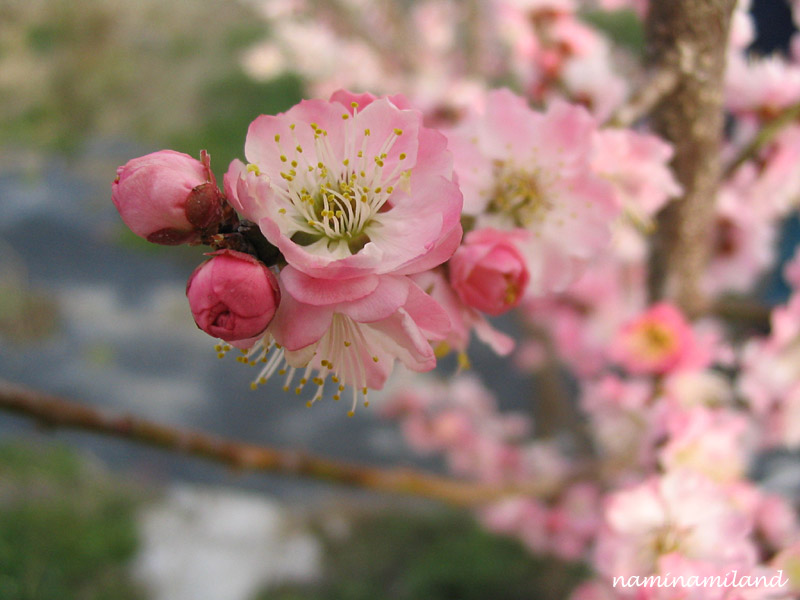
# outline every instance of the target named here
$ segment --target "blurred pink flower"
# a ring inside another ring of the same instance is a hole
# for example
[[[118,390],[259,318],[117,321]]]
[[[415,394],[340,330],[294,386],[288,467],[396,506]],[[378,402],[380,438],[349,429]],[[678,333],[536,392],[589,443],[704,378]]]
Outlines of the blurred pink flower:
[[[583,269],[610,240],[612,223],[619,212],[610,185],[593,173],[590,164],[595,121],[583,108],[555,101],[545,114],[532,111],[523,99],[506,90],[489,92],[485,113],[469,116],[462,125],[448,133],[459,181],[464,197],[464,212],[476,217],[478,227],[492,227],[503,230],[525,228],[532,232],[529,241],[520,246],[530,274],[528,293],[535,296],[564,289],[581,274]]]
[[[694,334],[690,325],[682,314],[673,305],[666,303],[660,303],[653,306],[645,312],[622,327],[613,343],[611,352],[618,362],[631,373],[640,374],[663,374],[687,368],[702,368],[710,362],[711,352]]]
[[[465,304],[482,312],[492,315],[499,315],[515,307],[520,302],[529,278],[524,258],[518,250],[515,242],[524,240],[528,237],[523,229],[509,232],[489,228],[472,231],[466,236],[463,243],[448,262],[450,282],[458,295]]]

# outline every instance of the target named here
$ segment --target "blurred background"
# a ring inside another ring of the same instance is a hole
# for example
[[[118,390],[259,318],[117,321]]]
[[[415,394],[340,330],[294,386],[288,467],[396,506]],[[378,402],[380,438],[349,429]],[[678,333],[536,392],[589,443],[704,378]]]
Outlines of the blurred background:
[[[0,377],[97,406],[251,442],[316,452],[331,457],[380,465],[416,465],[439,471],[438,460],[412,456],[394,422],[382,421],[373,408],[347,419],[341,406],[323,402],[309,410],[302,400],[282,394],[277,384],[249,391],[251,373],[231,359],[217,361],[211,339],[195,327],[184,294],[185,280],[202,258],[202,248],[166,248],[147,244],[126,230],[109,199],[116,166],[156,149],[171,148],[196,156],[206,148],[219,179],[232,158],[241,158],[247,125],[259,114],[283,111],[308,93],[309,83],[287,63],[253,72],[253,48],[274,36],[263,17],[271,2],[122,0],[0,0]],[[485,534],[468,516],[425,502],[400,499],[297,479],[239,474],[205,462],[92,435],[38,429],[25,420],[0,413],[0,600],[23,599],[285,600],[291,598],[402,599],[559,598],[582,574],[576,566],[537,562],[515,542]],[[484,349],[474,348],[473,365],[507,407],[524,406],[531,384]],[[755,1],[764,52],[784,47],[792,26],[781,0]],[[605,24],[627,40],[641,40],[636,20],[624,15]],[[394,2],[401,11],[414,3]]]

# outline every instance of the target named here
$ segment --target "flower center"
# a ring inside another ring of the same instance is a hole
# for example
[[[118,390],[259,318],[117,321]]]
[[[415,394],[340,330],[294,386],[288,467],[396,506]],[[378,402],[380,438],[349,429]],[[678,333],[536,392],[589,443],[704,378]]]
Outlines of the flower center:
[[[343,114],[342,118],[345,122],[344,148],[333,148],[326,130],[313,123],[309,124],[314,133],[314,152],[306,152],[295,138],[291,151],[283,146],[280,135],[274,136],[285,168],[280,174],[282,181],[273,183],[273,187],[284,201],[284,207],[278,211],[291,218],[292,241],[303,246],[309,246],[323,242],[324,250],[347,254],[357,254],[370,240],[369,230],[379,223],[379,214],[391,208],[390,198],[401,181],[408,179],[410,172],[402,168],[406,153],[398,154],[391,170],[387,168],[389,152],[403,133],[402,129],[394,129],[374,154],[368,154],[367,147],[372,131],[358,128],[357,109],[355,115]],[[290,129],[294,134],[295,126],[291,125]]]
[[[547,191],[547,184],[543,181],[542,174],[536,170],[528,171],[511,168],[502,161],[495,161],[495,186],[491,193],[491,200],[487,209],[491,213],[501,213],[511,218],[516,227],[529,227],[543,221],[554,205]]]

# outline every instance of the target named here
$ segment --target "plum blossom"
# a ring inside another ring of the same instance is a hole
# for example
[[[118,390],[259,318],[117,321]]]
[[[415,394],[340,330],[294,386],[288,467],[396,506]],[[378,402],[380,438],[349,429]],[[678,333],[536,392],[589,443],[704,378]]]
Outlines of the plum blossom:
[[[673,305],[666,303],[659,303],[622,327],[613,344],[612,353],[621,364],[631,373],[643,374],[647,373],[662,374],[683,369],[705,367],[712,358],[711,349],[702,343],[682,314]]]
[[[112,186],[112,200],[126,225],[136,234],[151,242],[166,245],[174,245],[197,241],[203,230],[211,230],[222,220],[222,205],[214,177],[210,170],[208,155],[204,152],[201,161],[184,154],[170,150],[162,150],[132,160],[117,169],[117,174]]]
[[[195,321],[200,329],[227,342],[240,342],[253,339],[263,333],[272,320],[281,298],[277,280],[269,269],[251,255],[229,250],[220,250],[193,272],[187,284],[186,293]]]
[[[285,375],[284,390],[293,389],[298,395],[310,381],[317,389],[307,404],[311,405],[322,399],[326,384],[330,378],[334,400],[339,400],[347,385],[352,389],[351,416],[355,408],[359,392],[367,402],[368,389],[381,389],[392,370],[396,358],[413,371],[429,371],[436,365],[436,358],[429,341],[443,338],[449,330],[450,322],[446,312],[408,277],[388,275],[346,280],[315,279],[287,265],[280,273],[281,303],[265,336],[245,350],[244,361],[252,364],[265,363],[251,386],[265,383],[274,374]],[[295,374],[301,372],[295,384]]]
[[[251,123],[244,148],[249,164],[234,161],[225,177],[225,190],[231,202],[242,215],[259,225],[266,239],[280,250],[288,264],[311,277],[345,279],[385,273],[406,274],[419,272],[440,264],[452,254],[461,239],[460,213],[462,204],[461,193],[452,179],[451,161],[444,136],[423,126],[420,112],[399,108],[388,98],[376,99],[361,107],[355,95],[345,95],[347,106],[338,101],[307,100],[278,116],[263,115]]]
[[[611,494],[607,500],[604,512],[604,528],[600,534],[594,560],[598,570],[610,579],[616,575],[647,575],[666,571],[665,561],[691,561],[694,566],[693,574],[706,567],[721,572],[735,568],[744,569],[755,565],[756,550],[748,536],[752,528],[751,519],[734,505],[721,488],[700,474],[682,471],[673,471],[660,476],[654,476],[639,484]]]
[[[556,102],[544,114],[528,109],[524,100],[507,90],[498,90],[488,94],[485,113],[473,115],[448,135],[464,200],[464,213],[476,216],[478,226],[502,229],[525,228],[533,233],[529,242],[521,246],[530,274],[528,295],[536,296],[563,290],[580,275],[584,267],[610,240],[612,222],[619,212],[610,185],[592,173],[590,163],[595,122],[583,108]]]
[[[508,311],[520,302],[529,278],[524,259],[514,242],[514,237],[523,240],[527,237],[524,230],[508,233],[492,229],[483,229],[470,232],[448,263],[450,280],[454,289],[464,303],[487,314],[498,315]]]

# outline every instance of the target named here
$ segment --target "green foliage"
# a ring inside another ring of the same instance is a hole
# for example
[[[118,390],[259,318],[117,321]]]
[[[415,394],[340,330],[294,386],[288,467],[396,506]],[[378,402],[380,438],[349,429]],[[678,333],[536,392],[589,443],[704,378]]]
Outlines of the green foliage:
[[[582,19],[604,33],[616,43],[627,48],[638,55],[643,54],[645,42],[644,28],[641,20],[632,10],[623,9],[615,11],[587,11],[581,14]]]
[[[222,185],[221,178],[231,160],[235,158],[244,159],[244,142],[249,124],[261,114],[275,114],[286,110],[302,99],[302,84],[297,77],[287,75],[268,82],[255,82],[240,71],[232,71],[229,75],[207,84],[199,94],[203,119],[195,128],[172,138],[170,147],[196,157],[201,149],[206,149],[211,156],[213,169]]]
[[[419,600],[527,600],[531,598],[561,600],[583,575],[581,568],[551,560],[535,559],[516,541],[491,535],[465,515],[441,512],[431,515],[388,514],[368,518],[356,523],[352,536],[345,541],[327,541],[325,573],[321,582],[313,586],[287,588],[263,592],[256,600]]]
[[[137,541],[133,510],[138,496],[80,460],[73,452],[58,447],[40,448],[6,443],[0,447],[0,600],[136,600],[143,597],[128,579],[126,565],[136,549]]]

